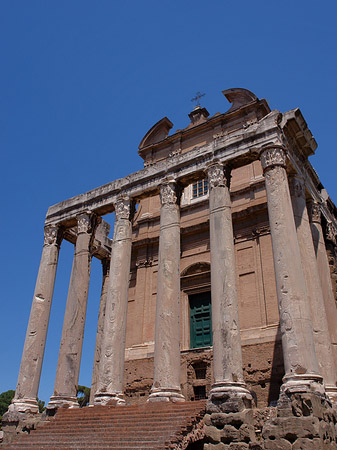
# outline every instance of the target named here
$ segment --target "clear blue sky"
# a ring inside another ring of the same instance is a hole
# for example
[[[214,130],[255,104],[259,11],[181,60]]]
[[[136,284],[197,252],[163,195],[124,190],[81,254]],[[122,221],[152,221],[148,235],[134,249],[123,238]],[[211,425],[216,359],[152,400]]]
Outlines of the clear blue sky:
[[[1,244],[1,350],[0,392],[15,388],[27,324],[42,248],[44,219],[48,206],[143,168],[137,152],[139,142],[151,126],[166,115],[177,128],[184,128],[189,122],[187,115],[193,107],[190,101],[196,91],[206,92],[201,104],[212,114],[226,111],[230,106],[220,91],[239,86],[251,90],[260,98],[266,98],[272,108],[283,112],[299,106],[318,143],[317,154],[311,160],[332,198],[337,201],[336,177],[337,157],[336,149],[337,7],[334,1],[213,1],[188,0],[167,2],[150,0],[99,1],[77,0],[40,1],[34,0],[3,0],[0,4],[0,132],[2,197]],[[47,401],[52,393],[73,251],[72,246],[65,242],[62,246],[39,397]],[[90,385],[100,287],[100,264],[94,260],[80,379],[80,384]]]

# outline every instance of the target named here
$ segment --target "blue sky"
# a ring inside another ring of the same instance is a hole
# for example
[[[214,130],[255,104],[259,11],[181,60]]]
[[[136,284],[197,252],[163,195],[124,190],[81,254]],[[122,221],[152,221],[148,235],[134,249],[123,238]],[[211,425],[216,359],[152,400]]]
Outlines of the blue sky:
[[[50,1],[4,0],[0,4],[0,126],[2,201],[2,218],[0,225],[2,239],[1,282],[1,351],[0,392],[15,388],[27,324],[42,247],[44,217],[49,206],[142,168],[142,161],[137,152],[139,142],[151,126],[166,115],[174,124],[174,129],[185,127],[189,122],[187,115],[194,107],[190,100],[198,90],[205,93],[201,103],[213,114],[226,111],[230,106],[220,91],[239,86],[251,90],[260,98],[266,98],[272,108],[283,112],[299,106],[318,144],[317,153],[311,160],[332,199],[337,202],[337,190],[335,180],[337,157],[335,138],[337,93],[337,7],[334,1],[218,1],[163,1],[141,0],[108,1],[66,0]],[[39,397],[47,401],[52,393],[73,252],[72,246],[64,241],[61,252]],[[90,385],[100,287],[100,263],[93,262],[80,380],[80,384]]]

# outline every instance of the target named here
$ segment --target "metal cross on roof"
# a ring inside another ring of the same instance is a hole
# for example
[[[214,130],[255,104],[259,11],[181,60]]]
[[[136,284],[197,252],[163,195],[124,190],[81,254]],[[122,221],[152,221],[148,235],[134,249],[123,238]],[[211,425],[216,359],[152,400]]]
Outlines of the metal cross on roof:
[[[195,97],[191,99],[192,102],[196,102],[196,106],[200,106],[200,97],[201,99],[204,95],[205,97],[205,93],[202,93],[202,94],[198,91],[195,96]]]

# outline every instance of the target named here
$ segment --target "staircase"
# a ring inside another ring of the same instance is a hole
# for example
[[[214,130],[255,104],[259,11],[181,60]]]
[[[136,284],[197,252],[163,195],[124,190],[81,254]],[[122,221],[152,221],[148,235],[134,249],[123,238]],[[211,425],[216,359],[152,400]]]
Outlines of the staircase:
[[[60,409],[57,414],[43,425],[25,435],[21,435],[11,444],[3,445],[3,449],[45,450],[64,449],[106,449],[137,450],[148,449],[157,450],[174,449],[185,450],[193,441],[203,438],[203,433],[201,420],[205,412],[205,400],[195,402],[171,403],[150,403],[139,405],[117,407],[105,406],[88,407],[80,409]]]

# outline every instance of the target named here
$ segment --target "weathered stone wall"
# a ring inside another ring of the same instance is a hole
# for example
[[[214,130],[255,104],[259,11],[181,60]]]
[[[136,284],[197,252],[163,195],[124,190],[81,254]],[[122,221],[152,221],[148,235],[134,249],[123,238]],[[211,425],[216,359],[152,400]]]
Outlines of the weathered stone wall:
[[[246,410],[240,412],[227,414],[223,413],[206,414],[204,418],[206,439],[204,450],[223,450],[227,449],[236,450],[310,450],[337,449],[337,411],[323,398],[319,398],[312,394],[296,395],[283,406],[260,409]]]
[[[242,347],[243,359],[244,379],[252,393],[257,407],[265,407],[276,402],[279,395],[279,390],[284,373],[282,351],[282,347],[280,341],[248,345]],[[181,390],[186,400],[196,400],[204,393],[208,396],[212,383],[213,376],[212,367],[212,348],[207,349],[197,349],[181,352]],[[142,403],[147,400],[153,381],[153,357],[126,361],[125,370],[125,394],[127,403],[133,404]]]

